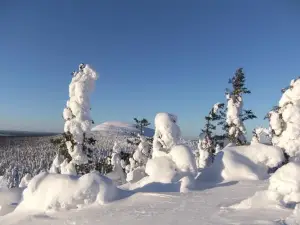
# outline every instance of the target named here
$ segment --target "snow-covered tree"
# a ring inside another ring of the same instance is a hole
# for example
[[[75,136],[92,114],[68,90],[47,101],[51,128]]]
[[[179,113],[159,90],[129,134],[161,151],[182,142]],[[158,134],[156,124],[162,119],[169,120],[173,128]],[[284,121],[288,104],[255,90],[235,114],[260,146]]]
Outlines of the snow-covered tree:
[[[177,124],[177,116],[174,115],[169,113],[158,113],[155,118],[155,133],[153,139],[153,150],[152,157],[160,156],[166,154],[164,153],[169,153],[170,149],[175,145],[179,143],[180,139],[181,133],[179,126]]]
[[[185,177],[188,181],[192,181],[197,172],[196,162],[192,152],[190,148],[185,145],[180,143],[181,139],[181,132],[179,127],[177,124],[177,118],[175,115],[168,113],[158,113],[155,118],[155,132],[153,141],[153,145],[152,158],[148,160],[145,171],[151,181],[169,183]]]
[[[242,145],[246,144],[246,136],[245,138],[246,130],[244,124],[244,120],[252,119],[256,118],[256,117],[251,110],[243,110],[243,95],[252,93],[245,86],[245,75],[242,68],[238,68],[235,74],[229,81],[232,86],[232,90],[227,89],[226,93],[227,103],[227,107],[225,112],[226,114],[226,119],[223,124],[223,128],[226,132],[225,137],[229,139],[229,141],[238,145]]]
[[[221,103],[216,103],[205,118],[206,122],[199,139],[198,146],[197,163],[199,168],[203,168],[208,166],[212,163],[214,154],[218,143],[218,139],[219,135],[217,135],[214,133],[216,129],[216,125],[214,123],[219,120],[221,119],[221,115],[219,113],[219,109],[222,109],[225,105]]]
[[[126,165],[125,166],[125,161],[126,160],[122,159],[122,151],[120,147],[116,141],[113,147],[113,151],[111,159],[111,165],[113,166],[113,170],[119,177],[121,181],[121,183],[125,183],[126,181],[126,177],[125,170],[124,172]]]
[[[83,174],[89,172],[91,169],[91,153],[92,151],[91,146],[95,143],[94,139],[88,136],[90,131],[91,125],[94,123],[90,116],[90,109],[91,111],[89,96],[93,89],[95,81],[98,79],[98,75],[89,65],[81,64],[80,63],[78,71],[72,73],[73,77],[71,82],[69,86],[69,99],[63,112],[63,117],[65,121],[64,130],[64,135],[65,145],[68,151],[70,157],[66,157],[63,167],[65,172],[72,171],[70,172],[74,173],[73,167],[75,167],[78,174]],[[68,162],[71,165],[67,165]]]
[[[269,120],[272,131],[272,143],[277,146],[283,149],[288,156],[293,157],[299,157],[300,153],[300,79],[298,78],[291,81],[289,87],[282,90],[283,94],[279,102],[278,106],[274,107],[274,108],[268,115]]]
[[[253,133],[253,137],[252,138],[251,143],[259,143],[268,145],[272,145],[272,130],[270,129],[259,127],[257,128],[255,128],[252,133]]]
[[[141,136],[143,135],[138,135],[140,139],[140,142],[137,148],[130,159],[129,158],[130,162],[126,167],[127,179],[128,182],[135,182],[139,180],[145,176],[145,167],[148,160],[150,156],[150,151],[151,147],[146,138],[147,137]]]

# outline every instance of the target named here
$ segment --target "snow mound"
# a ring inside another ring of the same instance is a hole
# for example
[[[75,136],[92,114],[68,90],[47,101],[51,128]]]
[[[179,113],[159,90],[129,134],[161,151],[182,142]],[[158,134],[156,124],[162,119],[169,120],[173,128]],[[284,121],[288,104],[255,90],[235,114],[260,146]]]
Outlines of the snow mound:
[[[91,172],[80,177],[57,174],[51,174],[44,172],[36,176],[29,182],[28,186],[23,193],[23,200],[19,205],[16,210],[23,210],[42,211],[64,209],[69,209],[81,207],[88,204],[97,203],[102,204],[113,201],[120,198],[121,190],[116,187],[109,178],[101,175],[97,172]]]
[[[94,126],[91,130],[94,132],[99,132],[114,133],[123,134],[134,133],[138,133],[139,131],[140,130],[136,128],[134,124],[131,124],[118,121],[108,121],[101,124]],[[148,137],[152,137],[154,134],[154,130],[150,128],[144,128],[144,135]]]
[[[148,174],[152,181],[156,182],[165,183],[170,183],[175,180],[174,179],[176,175],[176,166],[174,162],[168,157],[166,156],[161,156],[163,157],[152,158],[154,159],[149,159],[146,165],[146,167],[145,172]]]
[[[283,152],[280,148],[273,146],[266,145],[258,143],[252,143],[251,145],[247,146],[238,146],[225,148],[224,151],[234,151],[248,158],[257,164],[262,164],[268,167],[268,168],[272,168],[280,166],[285,160],[285,158]]]
[[[231,181],[246,180],[255,180],[264,179],[268,177],[268,169],[276,167],[280,165],[284,162],[284,156],[282,151],[278,148],[273,146],[269,146],[257,143],[246,146],[227,146],[220,152],[216,156],[214,162],[211,167],[204,169],[202,173],[199,177],[199,179],[210,180],[227,180]]]
[[[269,186],[267,190],[258,192],[253,196],[245,200],[238,204],[232,206],[232,208],[239,209],[259,208],[272,207],[286,207],[290,208],[300,203],[300,164],[295,162],[290,162],[277,170],[271,177],[269,181]]]
[[[179,173],[184,174],[190,174],[195,176],[197,173],[197,168],[194,156],[191,151],[190,148],[184,145],[176,145],[172,147],[170,153],[168,154],[169,156],[175,164],[176,165],[176,169]]]
[[[270,180],[270,184],[268,190],[277,193],[282,201],[286,204],[293,203],[299,203],[300,201],[300,164],[296,162],[290,162],[279,169],[271,176]]]

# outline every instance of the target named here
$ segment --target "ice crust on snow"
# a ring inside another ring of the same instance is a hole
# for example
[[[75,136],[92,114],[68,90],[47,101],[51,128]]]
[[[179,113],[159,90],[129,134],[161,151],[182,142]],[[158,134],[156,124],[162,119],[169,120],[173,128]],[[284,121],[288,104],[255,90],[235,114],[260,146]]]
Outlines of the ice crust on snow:
[[[80,177],[58,174],[54,174],[43,172],[36,176],[29,182],[28,186],[23,193],[23,200],[15,210],[34,211],[41,211],[65,209],[71,209],[81,207],[89,204],[96,203],[103,204],[118,199],[120,196],[120,191],[117,187],[113,185],[112,181],[108,178],[99,174],[98,172],[91,172]]]
[[[285,91],[282,96],[279,102],[279,110],[274,110],[269,113],[270,126],[275,134],[272,139],[273,144],[280,147],[284,149],[287,154],[292,157],[296,156],[300,154],[300,79],[292,80],[290,88]]]
[[[75,72],[74,73],[72,80],[69,86],[69,96],[70,98],[67,102],[66,107],[63,112],[63,117],[65,121],[64,132],[67,133],[71,133],[72,137],[76,144],[74,145],[70,142],[65,144],[67,144],[68,151],[72,159],[75,164],[82,164],[87,163],[88,160],[82,149],[84,134],[89,132],[91,128],[92,122],[90,115],[90,103],[89,96],[93,89],[95,81],[98,79],[98,75],[89,65],[85,65],[81,64],[79,67],[79,71]]]
[[[269,146],[257,143],[247,146],[227,146],[220,152],[216,156],[213,164],[208,168],[204,169],[199,179],[212,181],[213,180],[240,181],[238,180],[257,180],[264,179],[268,177],[268,169],[276,167],[280,165],[285,161],[283,153],[281,149],[273,146]]]

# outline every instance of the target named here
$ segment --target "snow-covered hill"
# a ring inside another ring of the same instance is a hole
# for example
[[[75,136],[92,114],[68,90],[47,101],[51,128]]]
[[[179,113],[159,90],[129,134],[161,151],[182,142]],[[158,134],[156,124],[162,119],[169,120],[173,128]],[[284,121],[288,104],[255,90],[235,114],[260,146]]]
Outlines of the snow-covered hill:
[[[101,124],[94,126],[92,129],[93,132],[115,133],[118,134],[125,134],[136,133],[140,131],[135,127],[135,125],[134,124],[124,123],[126,122],[114,121],[108,121]],[[154,134],[154,130],[151,128],[144,128],[144,134],[145,136],[152,137]]]

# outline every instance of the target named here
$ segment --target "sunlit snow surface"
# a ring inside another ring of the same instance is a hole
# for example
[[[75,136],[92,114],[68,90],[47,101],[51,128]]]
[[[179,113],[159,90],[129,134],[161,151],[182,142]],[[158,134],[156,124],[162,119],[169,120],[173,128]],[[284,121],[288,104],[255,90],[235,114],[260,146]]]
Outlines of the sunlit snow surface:
[[[285,209],[268,208],[262,209],[236,210],[227,208],[227,206],[237,203],[246,198],[253,195],[257,191],[266,189],[268,185],[268,181],[245,181],[241,182],[230,182],[218,184],[214,183],[198,183],[195,191],[183,194],[178,192],[179,185],[175,184],[151,184],[139,189],[137,193],[133,192],[131,196],[122,199],[105,205],[94,205],[87,208],[65,211],[33,214],[14,212],[0,218],[0,225],[16,224],[21,225],[48,225],[52,224],[59,225],[94,225],[99,224],[104,225],[127,224],[134,225],[139,224],[143,225],[166,224],[199,224],[203,225],[208,224],[216,225],[231,224],[245,224],[249,225],[258,224],[285,224],[281,221],[291,214],[293,210]]]

